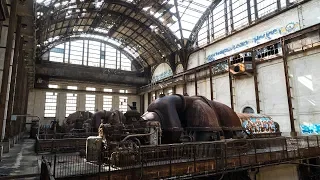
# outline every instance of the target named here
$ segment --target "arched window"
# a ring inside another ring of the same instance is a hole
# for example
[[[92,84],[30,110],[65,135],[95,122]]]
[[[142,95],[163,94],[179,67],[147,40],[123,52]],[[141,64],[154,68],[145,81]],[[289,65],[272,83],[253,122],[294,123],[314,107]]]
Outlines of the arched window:
[[[118,50],[104,43],[96,41],[88,40],[76,40],[74,41],[66,42],[58,45],[51,49],[49,55],[49,61],[65,63],[81,65],[87,66],[91,66],[105,68],[126,70],[131,72],[131,60]]]
[[[254,114],[255,112],[253,108],[246,106],[248,107],[245,107],[242,111],[243,113]]]

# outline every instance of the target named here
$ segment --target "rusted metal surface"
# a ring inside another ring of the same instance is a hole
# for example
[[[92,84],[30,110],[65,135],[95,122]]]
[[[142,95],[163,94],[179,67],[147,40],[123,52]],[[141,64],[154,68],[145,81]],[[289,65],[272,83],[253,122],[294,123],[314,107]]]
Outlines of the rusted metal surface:
[[[239,170],[244,170],[252,168],[294,162],[300,159],[306,159],[320,156],[319,136],[311,136],[307,137],[300,137],[292,138],[288,137],[255,139],[245,140],[230,140],[210,142],[177,144],[153,146],[143,146],[130,152],[120,151],[112,153],[121,154],[121,162],[116,166],[111,165],[108,160],[106,164],[94,163],[87,163],[73,155],[74,161],[70,160],[67,164],[58,164],[54,165],[54,158],[48,158],[48,161],[52,163],[55,168],[55,179],[75,179],[81,177],[87,179],[96,178],[112,180],[125,179],[155,179],[175,177],[176,178],[190,178],[205,175],[209,175]],[[59,162],[66,158],[57,156],[55,161]],[[135,161],[131,158],[134,154]],[[66,168],[74,170],[66,171]],[[89,178],[85,178],[87,174]]]
[[[36,142],[35,149],[36,153],[53,152],[75,152],[86,149],[86,139],[88,138],[68,138],[64,139],[37,139]]]
[[[292,100],[291,89],[289,77],[289,72],[288,68],[287,55],[288,55],[287,46],[284,41],[282,41],[282,45],[283,61],[284,70],[285,78],[286,87],[287,97],[289,111],[290,123],[291,130],[290,134],[293,136],[296,136],[297,134],[296,130],[295,129],[294,120],[293,109]]]
[[[253,52],[252,58],[253,71],[254,85],[255,89],[255,93],[256,105],[257,113],[259,114],[261,113],[260,106],[259,88],[258,83],[257,73],[257,69],[255,57],[256,54],[254,50]]]
[[[233,131],[240,131],[242,128],[239,118],[231,108],[223,104],[213,101],[211,101],[202,96],[196,96],[192,97],[179,95],[172,95],[170,96],[166,96],[159,99],[150,104],[146,113],[141,117],[145,120],[159,121],[161,124],[163,140],[167,143],[175,143],[187,141],[201,141],[216,140],[220,139],[220,133],[229,138],[233,138]],[[185,139],[181,140],[182,136],[190,140]],[[213,137],[215,139],[209,139]]]
[[[234,109],[234,100],[233,89],[233,85],[232,78],[233,80],[232,73],[230,71],[230,58],[228,58],[228,67],[229,81],[230,96],[231,106],[231,108]]]

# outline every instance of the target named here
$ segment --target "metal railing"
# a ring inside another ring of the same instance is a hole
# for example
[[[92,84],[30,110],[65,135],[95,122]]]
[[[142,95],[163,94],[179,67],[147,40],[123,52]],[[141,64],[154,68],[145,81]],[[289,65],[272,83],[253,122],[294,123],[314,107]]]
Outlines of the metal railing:
[[[264,166],[274,164],[288,163],[298,159],[305,159],[320,156],[319,136],[308,136],[306,137],[298,137],[294,138],[284,137],[255,139],[241,140],[228,140],[209,142],[170,144],[154,146],[144,146],[128,149],[121,149],[111,152],[103,152],[100,154],[92,154],[99,159],[95,162],[87,162],[84,157],[77,155],[56,155],[45,157],[52,165],[55,178],[70,177],[97,174],[104,177],[117,177],[121,179],[133,174],[138,178],[142,177],[155,178],[173,177],[200,176],[204,174],[213,174],[221,172]]]
[[[77,152],[83,150],[85,150],[86,146],[86,139],[88,138],[75,138],[55,139],[39,139],[38,137],[36,138],[35,151],[36,153],[51,152]]]

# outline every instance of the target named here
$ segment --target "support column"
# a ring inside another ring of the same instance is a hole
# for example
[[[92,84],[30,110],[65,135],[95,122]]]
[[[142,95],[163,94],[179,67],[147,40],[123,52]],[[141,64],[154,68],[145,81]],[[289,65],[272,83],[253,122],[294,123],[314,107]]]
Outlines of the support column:
[[[231,107],[234,111],[234,99],[233,88],[232,75],[230,71],[230,59],[228,59],[228,69],[229,79],[230,93]]]
[[[151,103],[151,92],[149,92],[147,93],[148,97],[148,105],[152,104]]]
[[[286,88],[287,94],[288,106],[289,110],[290,124],[291,130],[290,135],[294,137],[297,136],[297,131],[296,133],[294,122],[293,107],[292,102],[291,89],[289,77],[289,73],[287,59],[288,54],[287,47],[284,41],[282,41],[282,47],[283,57],[283,61],[285,77]]]
[[[1,36],[2,35],[2,31],[3,21],[0,21],[0,22],[0,42],[2,37]]]
[[[251,8],[250,1],[252,0],[247,0],[247,5],[248,19],[248,23],[251,24],[252,22],[251,12]]]
[[[25,52],[21,51],[19,57],[18,63],[17,72],[20,72],[17,75],[17,79],[15,91],[14,104],[13,114],[21,114],[22,112],[22,104],[24,89],[25,91],[24,85],[25,81],[27,81],[24,59],[24,53]],[[11,135],[15,135],[20,129],[13,127],[20,127],[20,124],[22,117],[17,117],[17,120],[13,123],[11,128],[14,133]]]
[[[172,94],[176,94],[176,86],[175,84],[172,88]]]
[[[212,101],[214,99],[213,94],[213,86],[212,71],[212,66],[210,63],[209,69],[210,75],[209,79],[210,77],[210,97]]]
[[[197,86],[198,88],[197,83],[197,72],[196,70],[194,75],[195,77],[195,93],[196,97],[198,94],[198,90]]]
[[[1,137],[0,142],[4,139],[6,123],[7,115],[7,100],[8,86],[10,67],[12,56],[12,50],[14,35],[14,31],[16,24],[17,1],[10,1],[12,2],[11,7],[10,14],[8,31],[6,49],[4,62],[3,73],[1,88],[0,99],[0,131]]]
[[[144,113],[144,95],[140,95],[140,112],[141,114]]]
[[[259,19],[258,9],[257,4],[257,0],[253,0],[253,4],[255,15],[255,20],[256,22],[258,18]]]
[[[187,85],[185,75],[185,73],[183,76],[183,95],[186,94],[187,94],[187,90],[186,83]]]
[[[21,16],[18,16],[17,20],[16,33],[15,42],[14,57],[13,55],[12,71],[11,78],[9,95],[8,108],[7,113],[6,130],[6,137],[8,138],[12,137],[10,125],[11,123],[11,118],[13,107],[15,92],[16,84],[17,70],[18,62],[19,54],[22,54],[24,38],[21,38]]]
[[[257,69],[255,57],[256,55],[255,50],[253,50],[252,55],[253,75],[254,81],[255,93],[256,105],[257,113],[259,114],[261,112],[260,103],[259,93],[258,82],[259,84],[257,77]]]

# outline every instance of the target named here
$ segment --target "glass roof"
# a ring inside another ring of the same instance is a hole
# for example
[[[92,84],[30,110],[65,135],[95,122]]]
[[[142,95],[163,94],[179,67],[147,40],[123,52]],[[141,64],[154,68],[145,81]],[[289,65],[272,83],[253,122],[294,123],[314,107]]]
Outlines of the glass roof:
[[[118,0],[121,1],[125,1],[132,4],[139,6],[142,10],[160,20],[164,25],[168,26],[173,33],[180,39],[181,38],[179,26],[178,15],[180,16],[181,21],[181,25],[183,36],[183,38],[188,38],[192,30],[199,19],[212,2],[214,0],[203,0],[199,1],[193,0],[177,0],[177,7],[176,9],[174,0],[160,0],[156,1],[152,0]],[[52,6],[56,7],[63,6],[69,4],[88,1],[89,0],[36,0],[38,4],[46,6],[54,5]],[[104,4],[104,0],[92,0],[96,7],[96,8],[100,8]],[[157,27],[150,27],[156,31]],[[178,13],[176,12],[178,8]]]
[[[37,4],[38,36],[39,47],[47,49],[56,41],[60,41],[66,37],[79,36],[99,36],[105,39],[115,40],[114,44],[119,46],[132,54],[136,57],[141,57],[147,65],[154,65],[164,61],[167,56],[183,47],[181,39],[189,39],[191,33],[199,20],[210,5],[217,0],[142,0],[46,0],[36,0]]]

